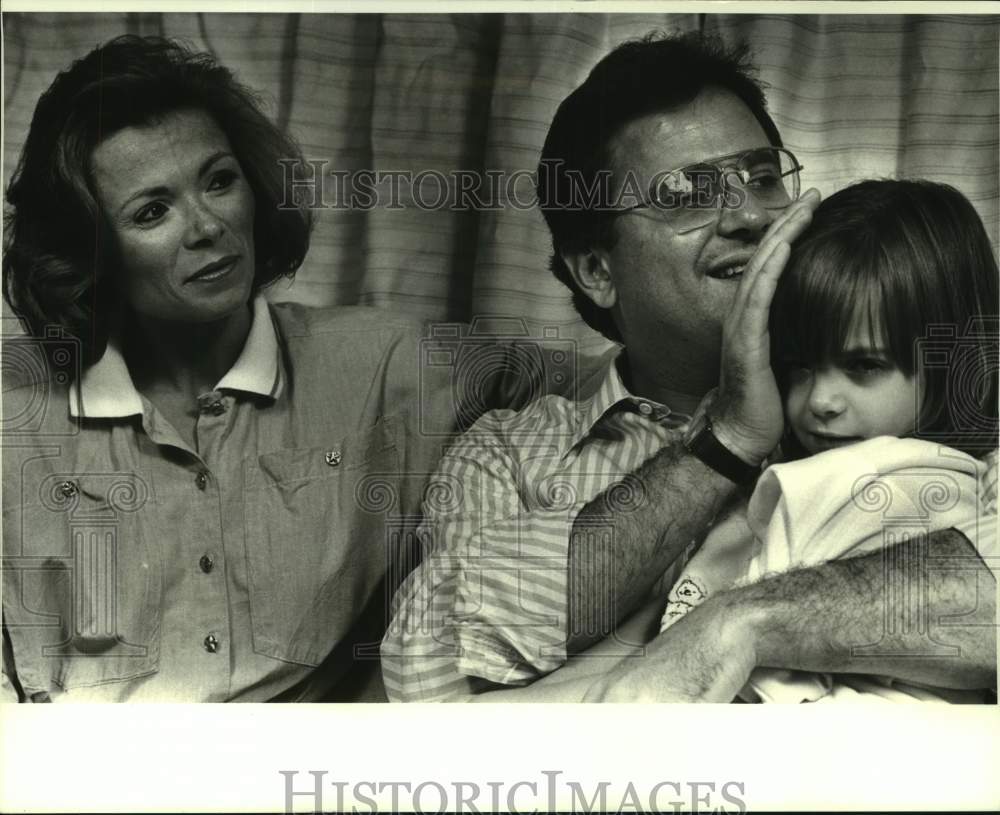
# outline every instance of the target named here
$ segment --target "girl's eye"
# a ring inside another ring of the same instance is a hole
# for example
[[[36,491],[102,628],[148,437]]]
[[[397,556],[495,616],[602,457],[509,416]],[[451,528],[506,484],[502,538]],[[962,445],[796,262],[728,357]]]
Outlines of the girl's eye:
[[[154,223],[163,217],[167,211],[167,207],[160,202],[154,202],[147,205],[138,211],[134,218],[135,223],[142,225],[149,225]]]
[[[786,359],[781,361],[783,370],[789,374],[796,374],[800,375],[804,374],[808,374],[810,370],[809,366],[800,360],[794,359]]]
[[[861,357],[849,360],[844,365],[844,369],[853,376],[858,377],[869,377],[878,375],[888,370],[890,366],[885,360],[878,358]]]
[[[209,190],[223,190],[227,189],[233,185],[239,177],[235,171],[230,169],[224,169],[213,174],[209,186]]]

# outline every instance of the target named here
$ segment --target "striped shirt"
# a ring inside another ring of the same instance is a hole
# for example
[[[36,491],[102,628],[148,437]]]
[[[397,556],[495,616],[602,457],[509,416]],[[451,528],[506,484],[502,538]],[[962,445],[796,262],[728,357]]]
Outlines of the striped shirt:
[[[592,499],[631,472],[667,444],[679,441],[690,418],[660,404],[632,396],[623,384],[616,361],[625,359],[616,351],[608,355],[594,375],[581,383],[577,400],[551,395],[538,399],[519,412],[505,410],[488,412],[446,452],[425,494],[424,517],[417,534],[425,554],[420,565],[401,586],[393,602],[393,620],[383,640],[381,652],[383,680],[392,701],[440,701],[484,689],[486,682],[525,685],[561,666],[566,660],[569,537],[577,514]],[[670,583],[679,562],[663,578]]]

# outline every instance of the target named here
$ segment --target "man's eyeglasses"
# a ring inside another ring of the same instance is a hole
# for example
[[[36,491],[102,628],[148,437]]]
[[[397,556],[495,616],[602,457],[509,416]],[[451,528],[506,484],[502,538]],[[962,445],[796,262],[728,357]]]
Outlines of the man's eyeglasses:
[[[643,208],[657,209],[674,231],[681,234],[702,228],[714,222],[721,206],[738,207],[744,204],[749,194],[759,206],[769,210],[780,210],[790,205],[799,195],[801,166],[790,151],[783,148],[764,147],[711,159],[657,174],[652,180],[647,198],[634,205],[615,210],[617,215]]]

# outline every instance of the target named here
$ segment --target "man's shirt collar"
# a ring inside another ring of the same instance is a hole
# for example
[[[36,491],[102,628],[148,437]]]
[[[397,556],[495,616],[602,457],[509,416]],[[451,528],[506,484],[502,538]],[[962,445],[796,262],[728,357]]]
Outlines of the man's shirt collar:
[[[576,430],[571,437],[567,452],[572,449],[591,433],[606,415],[622,410],[635,412],[668,426],[681,427],[691,419],[688,415],[672,412],[669,407],[655,401],[634,396],[625,385],[619,368],[627,364],[625,350],[621,348],[608,353],[602,368],[598,368],[593,377],[580,385],[580,408]]]
[[[120,336],[115,334],[109,340],[106,350],[99,361],[85,370],[80,381],[70,388],[69,401],[70,415],[75,418],[123,418],[144,413],[143,401],[130,376],[121,348]],[[259,294],[253,302],[252,322],[244,347],[234,365],[215,386],[215,391],[230,390],[254,394],[274,399],[279,397],[285,385],[278,339],[266,299]]]

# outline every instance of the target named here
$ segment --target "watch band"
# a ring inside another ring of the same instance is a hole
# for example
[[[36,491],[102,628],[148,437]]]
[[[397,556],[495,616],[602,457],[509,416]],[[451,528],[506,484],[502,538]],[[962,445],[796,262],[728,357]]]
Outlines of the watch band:
[[[707,466],[734,482],[742,486],[752,486],[760,475],[760,467],[749,464],[740,458],[723,445],[714,434],[711,419],[706,413],[701,423],[693,428],[693,433],[684,442],[685,448]]]

